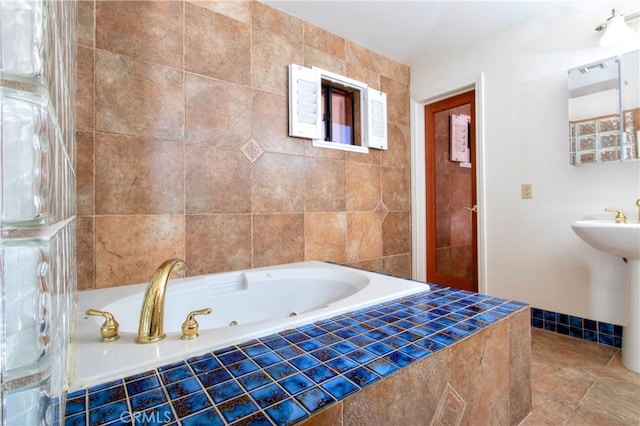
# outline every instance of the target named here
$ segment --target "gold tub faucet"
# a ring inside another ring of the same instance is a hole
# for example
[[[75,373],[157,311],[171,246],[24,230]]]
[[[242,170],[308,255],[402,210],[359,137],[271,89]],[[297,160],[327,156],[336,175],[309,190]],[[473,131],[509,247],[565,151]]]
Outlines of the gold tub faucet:
[[[638,221],[640,224],[640,198],[636,200],[635,204],[638,208]]]
[[[166,336],[163,331],[165,298],[165,293],[169,278],[172,272],[182,273],[186,271],[187,267],[185,261],[178,259],[171,259],[162,263],[155,272],[151,278],[148,284],[144,295],[139,323],[138,335],[134,342],[139,343],[151,343],[162,339]]]

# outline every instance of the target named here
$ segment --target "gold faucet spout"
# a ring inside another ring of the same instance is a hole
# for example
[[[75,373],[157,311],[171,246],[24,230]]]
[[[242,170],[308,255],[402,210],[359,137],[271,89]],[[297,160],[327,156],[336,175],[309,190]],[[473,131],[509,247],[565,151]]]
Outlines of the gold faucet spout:
[[[638,221],[640,224],[640,198],[636,200],[635,204],[638,208],[639,209],[638,212]]]
[[[171,259],[162,263],[155,272],[151,278],[147,286],[143,300],[139,324],[138,337],[134,340],[138,343],[151,343],[162,339],[166,336],[163,331],[164,316],[165,294],[169,278],[172,272],[183,273],[187,268],[186,264],[183,260],[177,259]]]

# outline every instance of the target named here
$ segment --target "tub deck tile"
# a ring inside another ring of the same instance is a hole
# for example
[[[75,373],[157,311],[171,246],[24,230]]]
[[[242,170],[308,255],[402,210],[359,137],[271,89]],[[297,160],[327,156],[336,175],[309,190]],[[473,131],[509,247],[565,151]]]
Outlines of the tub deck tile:
[[[308,418],[311,414],[368,386],[413,363],[461,340],[526,307],[524,303],[432,285],[431,291],[402,298],[249,341],[238,345],[209,352],[132,376],[73,392],[68,395],[66,425],[82,424],[91,425],[129,415],[149,413],[166,416],[166,421],[184,424],[290,424]]]

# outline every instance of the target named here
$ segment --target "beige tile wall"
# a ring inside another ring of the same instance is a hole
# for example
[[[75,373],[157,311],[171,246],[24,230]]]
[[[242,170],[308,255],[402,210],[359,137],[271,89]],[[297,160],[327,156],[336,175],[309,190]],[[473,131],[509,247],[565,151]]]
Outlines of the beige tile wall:
[[[181,257],[188,263],[190,275],[308,260],[322,260],[345,263],[407,277],[411,275],[409,68],[261,3],[250,1],[125,1],[80,1],[78,7],[78,81],[77,104],[78,176],[78,276],[80,289],[115,286],[147,281],[157,266],[168,257]],[[368,155],[314,148],[309,141],[288,136],[287,66],[291,63],[317,66],[364,82],[388,94],[389,151],[372,151]]]

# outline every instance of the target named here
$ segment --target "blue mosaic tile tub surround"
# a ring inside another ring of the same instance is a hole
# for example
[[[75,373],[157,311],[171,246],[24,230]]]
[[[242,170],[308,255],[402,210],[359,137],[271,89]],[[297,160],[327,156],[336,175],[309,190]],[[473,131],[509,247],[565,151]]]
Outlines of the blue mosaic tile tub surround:
[[[539,328],[558,333],[618,348],[622,348],[622,326],[583,318],[531,307],[531,323],[533,327]]]
[[[198,356],[138,374],[70,393],[67,398],[65,425],[187,425],[284,425],[301,421],[320,409],[357,391],[430,354],[469,336],[527,306],[522,303],[465,291],[431,285],[432,291],[398,299]]]

